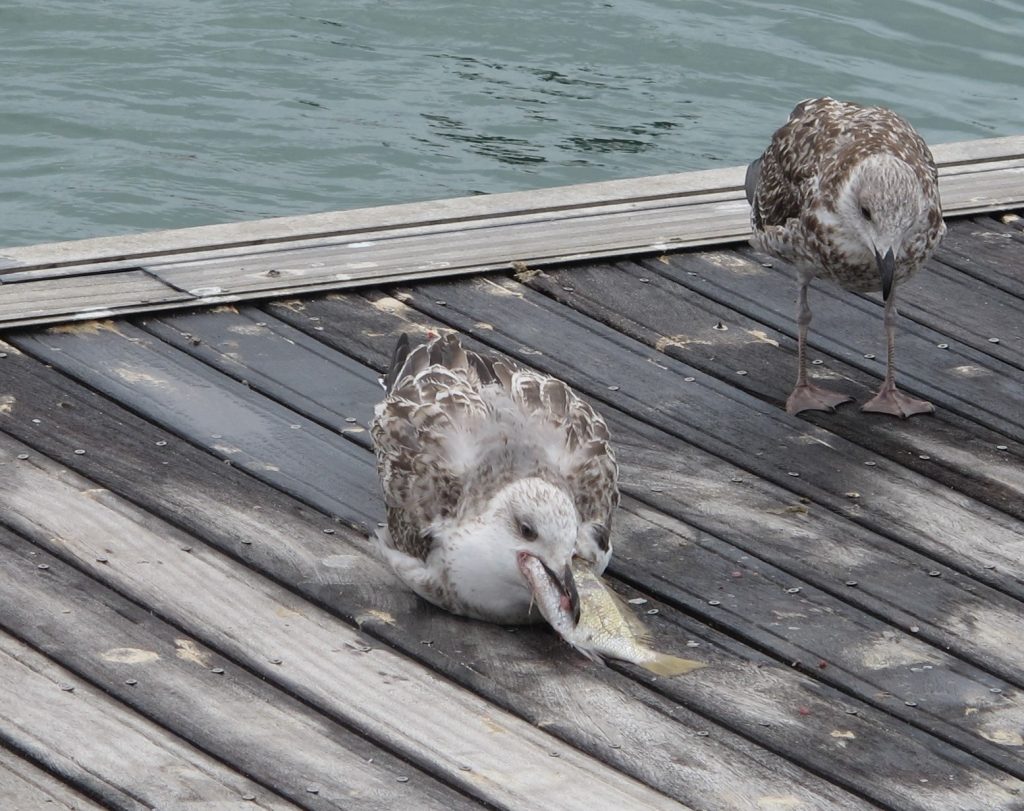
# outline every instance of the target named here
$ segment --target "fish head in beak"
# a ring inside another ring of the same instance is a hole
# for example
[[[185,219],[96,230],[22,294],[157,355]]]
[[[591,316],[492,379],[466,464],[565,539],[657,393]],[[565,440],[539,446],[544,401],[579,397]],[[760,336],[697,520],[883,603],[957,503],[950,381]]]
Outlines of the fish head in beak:
[[[579,595],[570,561],[561,566],[554,567],[540,557],[529,552],[521,550],[517,554],[517,561],[519,568],[535,596],[539,600],[544,600],[546,595],[554,595],[558,602],[560,611],[572,616],[573,626],[579,622],[581,612]]]
[[[874,252],[881,279],[883,300],[888,301],[893,286],[895,274],[895,258],[893,249],[891,247],[883,254],[877,248]]]

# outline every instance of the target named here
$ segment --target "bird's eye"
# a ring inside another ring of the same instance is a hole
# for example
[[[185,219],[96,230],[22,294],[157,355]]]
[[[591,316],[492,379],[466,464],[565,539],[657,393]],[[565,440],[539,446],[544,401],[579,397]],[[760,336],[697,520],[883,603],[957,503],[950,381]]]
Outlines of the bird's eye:
[[[526,541],[535,541],[537,538],[537,533],[533,525],[526,521],[519,521],[519,533]]]
[[[863,206],[860,209],[860,211],[865,220],[872,221],[872,217],[871,212],[867,207]]]

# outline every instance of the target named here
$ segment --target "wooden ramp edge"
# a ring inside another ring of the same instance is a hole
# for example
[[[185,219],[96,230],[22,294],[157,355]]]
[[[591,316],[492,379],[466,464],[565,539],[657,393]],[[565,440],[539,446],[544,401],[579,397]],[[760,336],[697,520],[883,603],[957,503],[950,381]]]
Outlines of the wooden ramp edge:
[[[32,246],[0,249],[0,327],[11,328],[217,304],[449,276],[514,267],[521,262],[533,266],[669,251],[748,239],[749,215],[742,188],[744,167],[727,168],[513,193],[479,196]],[[933,150],[940,167],[940,186],[947,217],[1024,206],[1024,135],[939,145]]]

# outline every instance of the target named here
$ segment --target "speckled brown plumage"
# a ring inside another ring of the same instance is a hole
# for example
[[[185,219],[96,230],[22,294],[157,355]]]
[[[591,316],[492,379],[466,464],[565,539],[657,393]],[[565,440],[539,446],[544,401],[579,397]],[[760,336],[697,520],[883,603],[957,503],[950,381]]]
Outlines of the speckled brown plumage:
[[[930,405],[901,394],[895,389],[892,360],[894,356],[895,288],[916,273],[937,245],[945,230],[938,191],[937,172],[928,146],[907,121],[889,109],[821,98],[799,102],[786,124],[776,131],[766,151],[747,170],[746,193],[751,206],[754,247],[795,264],[801,278],[801,306],[800,373],[797,386],[806,392],[817,388],[807,383],[804,371],[804,338],[811,313],[806,303],[806,285],[821,274],[850,291],[883,291],[886,299],[886,330],[889,337],[889,373],[878,398],[864,408],[903,415],[931,409]],[[792,413],[811,407],[827,410],[849,398],[818,390],[826,396],[792,396],[787,406]],[[891,277],[884,279],[886,265]]]

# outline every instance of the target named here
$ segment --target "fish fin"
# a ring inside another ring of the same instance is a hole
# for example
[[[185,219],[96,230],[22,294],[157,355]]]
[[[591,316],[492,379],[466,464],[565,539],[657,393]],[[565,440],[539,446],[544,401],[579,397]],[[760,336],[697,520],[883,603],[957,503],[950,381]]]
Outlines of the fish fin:
[[[570,643],[571,647],[588,659],[598,664],[607,665],[607,660],[597,650],[583,646]]]
[[[651,651],[650,656],[646,661],[638,663],[647,670],[659,676],[670,677],[685,674],[706,667],[704,663],[667,654]]]

